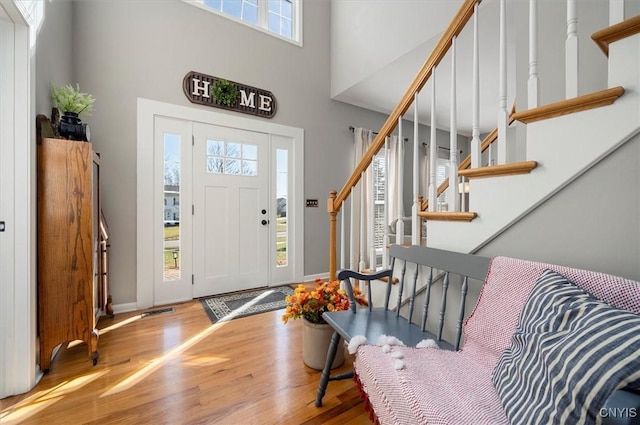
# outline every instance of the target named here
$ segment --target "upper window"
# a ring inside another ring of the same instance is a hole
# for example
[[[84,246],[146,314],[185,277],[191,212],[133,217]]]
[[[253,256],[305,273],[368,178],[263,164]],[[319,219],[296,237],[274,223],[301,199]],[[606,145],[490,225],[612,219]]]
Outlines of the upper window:
[[[301,9],[300,4],[302,0],[183,0],[189,3],[198,5],[206,9],[239,21],[297,44],[301,45]]]

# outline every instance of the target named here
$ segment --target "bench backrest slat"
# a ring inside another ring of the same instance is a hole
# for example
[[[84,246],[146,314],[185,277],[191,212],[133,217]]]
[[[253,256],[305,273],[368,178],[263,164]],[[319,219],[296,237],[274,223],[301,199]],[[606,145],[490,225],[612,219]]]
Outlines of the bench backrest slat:
[[[406,270],[407,264],[407,260],[403,259],[402,265],[401,274],[398,293],[397,295],[396,308],[396,316],[397,318],[400,314],[400,307],[402,303],[402,301],[404,290]]]
[[[386,287],[385,298],[384,306],[387,310],[389,309],[389,305],[391,294],[392,283],[392,279],[391,277]],[[391,257],[391,259],[390,270],[394,270],[395,262],[395,257]],[[369,303],[371,311],[371,302],[370,305]]]
[[[413,280],[412,291],[409,302],[409,313],[408,317],[413,317],[413,314],[418,284],[418,279],[420,267],[416,267],[415,272],[413,276]]]
[[[466,304],[466,298],[468,290],[468,278],[466,275],[463,280],[461,291],[461,297],[459,313],[457,326],[456,331],[456,337],[454,345],[456,352],[459,348],[462,335],[462,329]]]
[[[447,296],[449,285],[449,273],[448,270],[445,274],[442,287],[442,295],[441,300],[440,315],[438,327],[438,331],[437,336],[438,340],[441,340],[444,326],[445,314],[446,308]]]
[[[425,301],[423,305],[423,310],[421,328],[423,332],[426,330],[426,325],[428,316],[429,306],[431,295],[431,287],[433,283],[433,267],[429,267],[429,273],[428,278],[426,284],[426,290]]]

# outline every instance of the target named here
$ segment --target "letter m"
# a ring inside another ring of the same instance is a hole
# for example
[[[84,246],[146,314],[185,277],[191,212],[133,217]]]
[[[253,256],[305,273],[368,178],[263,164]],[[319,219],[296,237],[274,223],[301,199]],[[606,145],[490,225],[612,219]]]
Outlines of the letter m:
[[[247,106],[255,109],[255,102],[254,104],[255,96],[255,92],[251,92],[247,97],[247,95],[244,89],[241,89],[240,91],[241,97],[240,107],[241,106]]]

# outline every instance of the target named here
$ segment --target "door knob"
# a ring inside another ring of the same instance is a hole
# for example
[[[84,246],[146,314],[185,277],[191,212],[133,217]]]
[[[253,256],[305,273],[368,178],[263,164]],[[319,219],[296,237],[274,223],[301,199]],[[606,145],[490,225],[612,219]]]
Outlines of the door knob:
[[[268,222],[270,221],[263,219],[261,222],[262,225],[266,225],[270,223]]]
[[[264,216],[267,212],[266,209],[262,209],[261,212]]]

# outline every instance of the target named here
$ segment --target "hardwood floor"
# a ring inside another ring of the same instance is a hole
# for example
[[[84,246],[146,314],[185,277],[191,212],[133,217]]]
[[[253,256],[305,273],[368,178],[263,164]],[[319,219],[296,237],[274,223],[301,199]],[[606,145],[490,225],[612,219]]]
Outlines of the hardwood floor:
[[[296,320],[284,325],[280,322],[281,310],[233,320],[225,323],[212,325],[198,301],[175,305],[175,312],[141,317],[140,312],[116,315],[114,319],[104,317],[100,320],[99,363],[94,367],[88,357],[86,344],[61,349],[53,361],[49,372],[30,393],[0,400],[0,424],[117,424],[121,425],[164,424],[306,424],[358,425],[370,423],[354,383],[350,380],[330,382],[324,401],[324,408],[315,408],[314,401],[320,372],[307,368],[301,361],[301,322]],[[348,359],[339,371],[350,369],[352,360]]]

